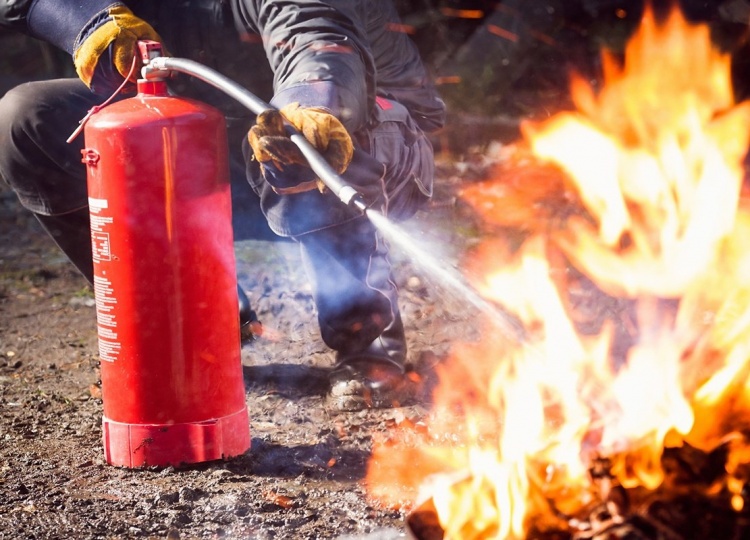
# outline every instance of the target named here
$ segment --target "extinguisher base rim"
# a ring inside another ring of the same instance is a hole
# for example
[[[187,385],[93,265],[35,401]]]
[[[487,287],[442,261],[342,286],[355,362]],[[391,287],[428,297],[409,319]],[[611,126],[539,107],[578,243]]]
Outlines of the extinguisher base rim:
[[[162,467],[182,467],[197,463],[228,459],[242,455],[250,449],[251,441],[247,409],[244,407],[238,411],[222,417],[195,422],[164,424],[152,424],[117,422],[103,415],[102,424],[103,441],[106,462],[111,465],[129,468]]]

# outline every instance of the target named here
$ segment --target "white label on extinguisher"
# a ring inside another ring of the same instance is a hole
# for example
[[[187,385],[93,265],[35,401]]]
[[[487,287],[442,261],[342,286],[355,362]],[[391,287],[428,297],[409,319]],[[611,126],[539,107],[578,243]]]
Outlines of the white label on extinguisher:
[[[94,262],[107,261],[111,261],[111,246],[109,233],[105,229],[113,222],[112,216],[101,215],[102,210],[108,209],[108,201],[105,199],[89,198],[89,203],[92,241],[92,253]]]
[[[118,357],[122,347],[117,335],[117,322],[114,307],[117,303],[113,290],[111,281],[98,272],[95,265],[94,292],[96,305],[99,354],[101,361],[114,362]],[[110,236],[107,229],[113,222],[113,218],[102,212],[109,207],[107,199],[94,198],[90,197],[89,202],[93,259],[95,264],[112,260]]]
[[[105,199],[90,197],[88,199],[90,209],[104,209],[108,208],[108,201]]]
[[[114,296],[110,281],[103,277],[94,275],[94,288],[97,316],[97,323],[99,351],[100,359],[104,361],[114,362],[117,358],[121,349],[121,344],[118,338],[117,331],[117,323],[115,315],[112,313],[113,307],[117,302]]]

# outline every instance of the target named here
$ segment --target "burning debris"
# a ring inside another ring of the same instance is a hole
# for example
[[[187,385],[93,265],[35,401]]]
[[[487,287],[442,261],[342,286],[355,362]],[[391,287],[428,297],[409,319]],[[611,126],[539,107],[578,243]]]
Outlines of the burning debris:
[[[528,332],[521,343],[488,325],[483,342],[458,345],[444,365],[428,423],[403,427],[376,444],[368,473],[370,495],[384,503],[413,509],[408,525],[419,539],[542,538],[603,539],[744,538],[748,535],[750,463],[750,261],[750,200],[745,196],[743,162],[750,140],[750,103],[734,103],[729,58],[712,45],[708,26],[689,24],[676,8],[661,21],[647,8],[639,28],[629,41],[622,60],[605,51],[601,89],[575,76],[570,90],[577,110],[560,113],[541,123],[523,125],[524,141],[511,149],[494,178],[467,189],[462,196],[484,219],[492,240],[480,245],[465,268],[484,297],[516,315]]]

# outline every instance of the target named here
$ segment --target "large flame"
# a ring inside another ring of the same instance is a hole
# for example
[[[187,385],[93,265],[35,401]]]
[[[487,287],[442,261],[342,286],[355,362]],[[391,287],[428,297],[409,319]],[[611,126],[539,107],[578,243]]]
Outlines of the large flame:
[[[665,479],[660,460],[665,447],[688,444],[707,451],[730,442],[726,484],[736,495],[735,508],[742,506],[739,491],[747,471],[750,422],[750,204],[742,197],[743,161],[750,139],[750,103],[735,104],[731,84],[730,57],[713,46],[707,26],[689,24],[676,8],[662,21],[646,8],[640,27],[627,44],[623,62],[610,53],[603,53],[603,80],[599,92],[581,78],[573,78],[571,90],[577,110],[523,126],[524,139],[494,179],[468,188],[463,196],[496,232],[467,262],[467,275],[482,276],[474,285],[488,298],[514,314],[528,331],[522,344],[488,328],[483,342],[457,346],[450,361],[441,366],[441,382],[435,393],[435,409],[428,424],[376,443],[368,472],[368,486],[373,497],[392,503],[411,504],[423,497],[431,497],[446,538],[524,538],[533,529],[560,526],[560,515],[574,515],[598,497],[590,471],[596,459],[605,457],[616,480],[626,488],[656,489]]]

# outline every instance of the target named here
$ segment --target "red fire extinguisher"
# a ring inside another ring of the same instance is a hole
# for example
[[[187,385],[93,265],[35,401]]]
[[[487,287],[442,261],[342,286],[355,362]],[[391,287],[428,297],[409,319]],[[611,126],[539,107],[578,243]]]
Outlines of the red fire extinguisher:
[[[103,401],[103,440],[106,460],[110,464],[127,467],[179,465],[228,458],[242,454],[251,446],[240,354],[240,337],[225,123],[222,113],[200,102],[168,95],[164,80],[140,81],[137,96],[110,105],[93,115],[85,126],[84,162],[87,167],[94,268],[94,280]]]

